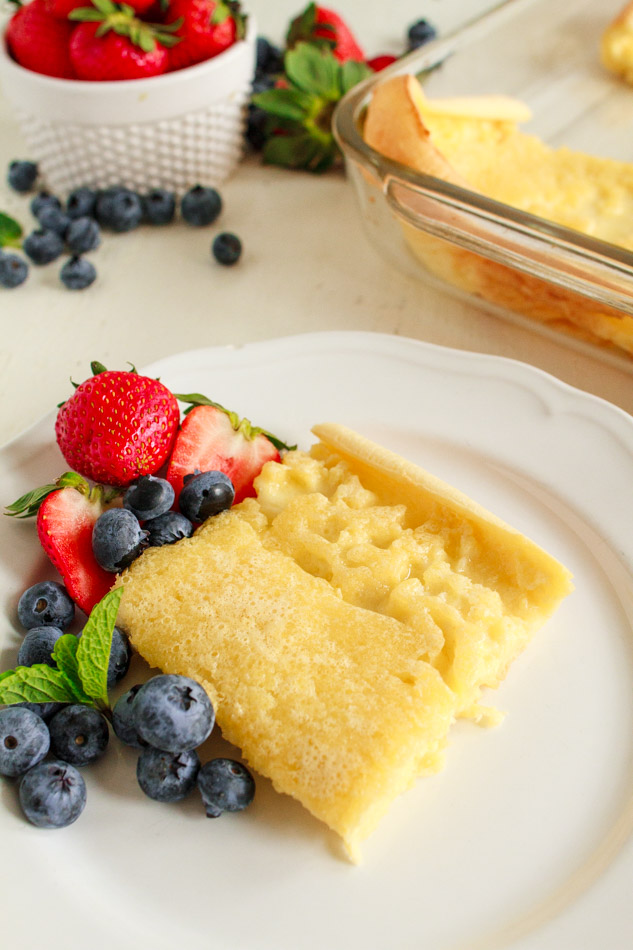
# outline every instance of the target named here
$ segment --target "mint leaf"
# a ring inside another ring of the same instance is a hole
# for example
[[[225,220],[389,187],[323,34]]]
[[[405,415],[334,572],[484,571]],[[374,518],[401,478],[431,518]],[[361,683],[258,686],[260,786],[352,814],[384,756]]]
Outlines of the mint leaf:
[[[108,704],[107,683],[107,673],[112,642],[112,637],[119,605],[123,594],[123,588],[119,587],[108,592],[93,609],[83,630],[77,650],[76,659],[81,686],[86,695],[98,703]]]
[[[52,657],[58,669],[64,677],[69,687],[75,695],[75,702],[90,704],[91,700],[83,690],[78,668],[77,653],[80,641],[74,634],[65,634],[56,641]]]
[[[293,121],[301,121],[310,110],[312,103],[312,96],[297,89],[278,88],[264,91],[253,96],[252,100],[254,104],[274,116]]]
[[[331,51],[321,49],[311,43],[300,43],[293,49],[288,51],[284,58],[285,73],[290,81],[300,89],[307,93],[317,94],[334,101],[340,99],[340,87],[339,82],[340,64]]]
[[[4,212],[0,212],[0,247],[7,246],[19,247],[23,231],[21,225],[14,219]]]
[[[30,667],[18,667],[14,670],[6,671],[0,678],[0,704],[10,705],[25,701],[38,703],[45,702],[67,702],[72,703],[78,701],[64,674],[58,670],[45,664],[37,664]]]

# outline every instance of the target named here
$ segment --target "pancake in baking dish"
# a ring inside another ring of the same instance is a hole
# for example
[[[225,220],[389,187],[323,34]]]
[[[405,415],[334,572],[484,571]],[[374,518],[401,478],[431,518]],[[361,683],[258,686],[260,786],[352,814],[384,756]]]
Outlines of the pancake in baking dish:
[[[502,95],[440,100],[427,99],[415,76],[397,76],[378,85],[372,95],[363,129],[366,143],[392,160],[537,216],[626,249],[633,250],[633,164],[588,155],[565,148],[552,148],[535,136],[522,132],[518,125],[531,116],[525,104]],[[610,349],[615,347],[633,354],[633,318],[567,290],[432,236],[403,221],[404,236],[415,255],[430,273],[457,287],[510,310],[522,313]],[[446,223],[460,225],[458,213],[445,208]]]

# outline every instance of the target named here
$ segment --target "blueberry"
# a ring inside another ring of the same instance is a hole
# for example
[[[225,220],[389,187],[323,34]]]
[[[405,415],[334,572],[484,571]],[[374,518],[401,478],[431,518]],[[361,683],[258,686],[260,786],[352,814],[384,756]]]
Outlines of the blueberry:
[[[252,801],[255,791],[255,782],[249,770],[238,761],[225,758],[217,758],[209,761],[201,768],[198,774],[198,785],[206,810],[207,817],[212,818],[218,817],[224,812],[232,812],[244,810]]]
[[[51,761],[41,763],[28,771],[21,780],[19,788],[19,800],[24,813],[28,820],[38,827],[48,829],[68,826],[78,818],[84,809],[86,801],[86,787],[82,776],[73,766],[61,761]]]
[[[97,273],[96,269],[92,263],[84,258],[77,256],[72,256],[62,267],[60,271],[60,278],[63,284],[70,290],[81,290],[86,288],[92,284],[96,279]]]
[[[0,774],[10,777],[15,777],[25,772],[43,759],[49,750],[50,742],[49,730],[41,718],[27,708],[11,706],[0,710]]]
[[[165,751],[178,753],[191,750],[200,745],[212,731],[215,719],[214,709],[204,689],[191,678],[170,674],[163,674],[152,678],[141,687],[134,700],[133,711],[134,722],[139,736],[152,746]]]
[[[92,217],[84,216],[71,220],[65,235],[65,239],[69,249],[73,254],[78,255],[98,248],[101,242],[101,235],[98,223]]]
[[[64,249],[64,241],[62,236],[55,231],[48,229],[41,228],[34,231],[25,238],[23,242],[23,251],[31,260],[35,265],[45,265],[57,259],[62,253]]]
[[[67,200],[66,207],[66,212],[71,220],[84,217],[93,217],[95,213],[95,209],[97,198],[97,192],[87,187],[79,187],[71,192]]]
[[[70,224],[70,219],[64,211],[50,203],[46,203],[38,211],[36,217],[40,224],[42,229],[55,231],[62,237],[64,237]]]
[[[62,630],[55,626],[39,626],[28,631],[18,651],[17,662],[18,666],[32,666],[36,664],[43,664],[54,666],[52,655],[56,642],[62,635]]]
[[[133,513],[124,508],[111,508],[104,512],[95,523],[92,535],[92,544],[93,552],[98,563],[108,572],[117,573],[129,565],[142,551],[146,544],[145,539],[147,534],[141,528],[138,520]]]
[[[17,255],[12,253],[3,253],[0,257],[0,286],[4,287],[8,289],[12,289],[24,283],[28,276],[28,263]]]
[[[107,673],[107,688],[110,689],[123,679],[129,669],[132,653],[128,638],[118,627],[114,627],[113,631],[112,640]],[[78,640],[83,635],[83,629],[78,635]]]
[[[184,752],[174,753],[148,747],[141,752],[137,762],[137,777],[140,787],[148,797],[161,802],[175,802],[184,798],[194,789],[200,766],[198,754],[192,750]]]
[[[182,512],[191,522],[201,522],[214,515],[231,507],[235,496],[235,492],[232,482],[224,473],[217,471],[212,471],[194,474],[186,480],[180,495],[179,505]]]
[[[146,195],[142,196],[142,202],[145,220],[151,224],[156,225],[162,225],[171,223],[175,215],[176,205],[176,199],[174,193],[161,188],[156,188],[149,191]]]
[[[275,88],[276,82],[275,78],[271,76],[263,74],[256,74],[256,75],[251,84],[251,91],[253,95]]]
[[[144,523],[144,528],[148,533],[147,541],[149,546],[160,546],[174,543],[193,534],[193,524],[184,515],[178,512],[169,511]]]
[[[64,631],[72,623],[75,613],[75,606],[63,585],[53,581],[43,581],[33,585],[23,592],[18,602],[17,611],[20,624],[28,631],[37,626],[52,625]]]
[[[98,195],[95,210],[96,218],[102,226],[121,233],[133,230],[141,223],[143,216],[143,207],[140,197],[130,189],[122,187],[115,186],[106,189]]]
[[[40,703],[28,702],[17,703],[14,708],[26,708],[38,715],[47,724],[53,716],[68,704],[61,702],[44,702]]]
[[[109,731],[106,719],[99,711],[89,706],[78,704],[70,704],[53,716],[49,724],[52,752],[61,760],[77,767],[88,765],[102,756],[106,750],[109,739]]]
[[[153,518],[168,512],[172,506],[175,498],[175,493],[171,484],[165,479],[150,475],[144,475],[131,484],[126,491],[123,500],[124,507],[129,510],[141,521]]]
[[[146,748],[148,744],[138,735],[133,716],[133,703],[136,695],[143,684],[137,684],[120,696],[112,709],[112,726],[115,733],[120,740],[131,747],[139,749]]]
[[[258,36],[256,42],[256,62],[255,73],[257,77],[260,74],[275,74],[283,72],[284,66],[284,55],[282,50],[278,47],[272,44],[268,39],[263,36]]]
[[[248,109],[246,132],[246,138],[253,150],[260,151],[263,147],[268,137],[269,115],[262,109],[251,104]]]
[[[240,239],[234,234],[227,232],[222,232],[216,236],[212,244],[212,253],[218,263],[230,266],[238,262],[242,252],[242,245]]]
[[[184,220],[192,226],[206,226],[216,220],[222,209],[222,198],[216,189],[202,186],[198,184],[185,193],[181,201],[181,213]]]
[[[437,30],[431,23],[424,19],[420,19],[412,24],[409,28],[407,33],[408,49],[413,50],[423,45],[433,39],[437,36]]]
[[[37,179],[38,173],[38,168],[36,164],[30,161],[17,160],[11,162],[8,169],[7,178],[8,183],[16,192],[25,193],[31,191]]]
[[[52,207],[61,210],[61,202],[57,197],[46,191],[41,191],[31,200],[30,207],[31,213],[38,219],[39,214],[44,207]]]

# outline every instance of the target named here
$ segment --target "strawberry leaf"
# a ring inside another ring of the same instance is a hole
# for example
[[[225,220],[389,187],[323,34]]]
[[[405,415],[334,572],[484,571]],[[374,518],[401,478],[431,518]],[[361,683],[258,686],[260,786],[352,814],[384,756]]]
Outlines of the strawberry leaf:
[[[75,695],[65,675],[59,670],[45,664],[36,664],[30,667],[18,667],[14,670],[6,671],[0,679],[0,704],[11,705],[25,701],[38,703],[49,702],[76,702]]]
[[[314,158],[319,147],[319,143],[311,137],[307,131],[295,135],[273,136],[265,144],[263,152],[263,159],[266,164],[272,164],[295,168],[307,167]]]
[[[294,121],[301,121],[310,110],[313,101],[313,97],[296,89],[277,88],[264,91],[254,96],[252,100],[254,104],[274,116]]]
[[[108,704],[107,685],[107,673],[114,629],[118,609],[124,588],[120,587],[108,592],[93,609],[83,630],[76,655],[79,678],[83,689],[88,696],[97,703]]]
[[[14,219],[4,212],[0,212],[0,247],[7,246],[19,247],[23,231],[21,225]]]
[[[369,76],[374,74],[372,70],[366,63],[353,60],[348,60],[341,65],[341,74],[340,78],[341,92],[344,95],[352,88]]]
[[[57,489],[58,485],[54,484],[45,485],[28,492],[21,496],[15,501],[7,506],[4,513],[9,516],[20,518],[26,518],[34,516],[38,511],[42,501],[50,494]]]
[[[223,412],[228,416],[234,429],[241,431],[245,438],[251,439],[260,434],[264,435],[278,450],[296,450],[296,445],[290,446],[274,435],[263,428],[252,426],[248,420],[240,418],[238,414],[225,408],[220,404],[211,400],[203,394],[192,393],[190,394],[174,394],[176,399],[190,404],[187,410],[185,410],[185,415],[197,406],[210,406]]]
[[[340,64],[332,53],[309,43],[301,43],[285,54],[284,61],[285,72],[289,80],[300,89],[308,93],[314,93],[334,101],[340,99]]]
[[[229,5],[221,0],[216,4],[211,16],[210,21],[212,25],[218,25],[222,23],[231,15],[231,11]]]
[[[104,19],[104,14],[100,10],[93,7],[80,7],[72,10],[68,13],[68,19],[81,22],[102,22]]]
[[[72,487],[85,494],[90,492],[89,486],[83,477],[74,472],[65,472],[55,483],[44,485],[26,493],[5,508],[5,515],[21,518],[33,517],[37,512],[42,502],[49,494],[61,488]]]
[[[336,32],[333,26],[328,23],[318,24],[320,34],[330,33],[331,37],[317,36],[317,10],[315,2],[311,2],[299,15],[292,20],[286,35],[286,48],[291,49],[300,42],[304,41],[331,50],[336,46]]]

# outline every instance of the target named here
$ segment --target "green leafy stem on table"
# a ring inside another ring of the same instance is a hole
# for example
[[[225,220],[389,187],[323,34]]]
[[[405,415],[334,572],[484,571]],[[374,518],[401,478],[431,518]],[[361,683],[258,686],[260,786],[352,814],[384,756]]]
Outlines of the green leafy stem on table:
[[[0,212],[0,248],[7,246],[10,247],[20,247],[23,230],[20,224],[10,216],[4,212]]]
[[[123,588],[119,587],[107,593],[91,612],[80,639],[73,634],[63,634],[56,642],[52,657],[55,665],[38,664],[28,667],[18,667],[0,674],[0,704],[10,705],[26,701],[34,703],[55,702],[80,703],[94,707],[109,715],[110,709],[107,688],[107,675],[114,628]]]
[[[321,172],[329,168],[341,155],[332,131],[331,122],[336,104],[350,89],[372,74],[371,68],[364,63],[350,60],[340,63],[330,49],[302,41],[284,54],[284,75],[277,87],[252,96],[253,104],[268,114],[263,158],[266,163]]]

